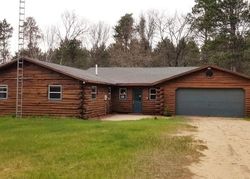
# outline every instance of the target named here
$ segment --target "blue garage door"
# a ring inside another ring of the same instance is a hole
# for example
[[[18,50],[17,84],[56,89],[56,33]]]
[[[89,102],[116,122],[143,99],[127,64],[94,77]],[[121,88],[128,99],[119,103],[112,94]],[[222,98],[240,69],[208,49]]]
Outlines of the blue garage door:
[[[210,116],[215,116],[236,117],[244,117],[244,99],[245,97],[244,90],[240,89],[178,89],[176,93],[176,115],[187,115]]]

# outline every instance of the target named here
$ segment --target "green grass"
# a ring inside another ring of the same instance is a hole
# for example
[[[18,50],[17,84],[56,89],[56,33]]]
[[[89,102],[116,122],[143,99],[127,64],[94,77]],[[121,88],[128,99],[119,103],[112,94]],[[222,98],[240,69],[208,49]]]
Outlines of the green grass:
[[[185,167],[191,162],[197,159],[197,147],[192,138],[188,136],[178,136],[172,135],[178,130],[189,130],[191,127],[186,124],[183,119],[166,119],[162,118],[157,120],[149,119],[138,121],[108,122],[96,121],[87,121],[75,119],[30,118],[22,119],[16,119],[8,117],[0,117],[0,178],[103,178],[186,178],[190,176],[190,172]]]

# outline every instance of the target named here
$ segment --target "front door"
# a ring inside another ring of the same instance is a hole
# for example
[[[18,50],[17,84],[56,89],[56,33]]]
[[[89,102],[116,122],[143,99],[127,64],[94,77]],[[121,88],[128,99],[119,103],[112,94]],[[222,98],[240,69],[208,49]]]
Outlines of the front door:
[[[142,111],[142,89],[136,88],[137,89],[133,89],[133,112],[136,113],[141,113]]]

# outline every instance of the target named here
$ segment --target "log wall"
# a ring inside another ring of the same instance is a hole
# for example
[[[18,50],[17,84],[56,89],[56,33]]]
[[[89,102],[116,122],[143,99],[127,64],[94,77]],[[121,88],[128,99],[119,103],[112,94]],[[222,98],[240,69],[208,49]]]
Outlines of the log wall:
[[[64,116],[81,117],[80,113],[81,111],[80,106],[81,102],[80,93],[81,95],[80,81],[74,79],[39,66],[25,61],[24,64],[23,102],[23,116],[38,116],[42,115],[55,116]],[[16,64],[13,64],[12,66],[0,72],[0,84],[7,84],[9,89],[8,100],[0,100],[0,114],[3,115],[15,115],[16,93]],[[54,101],[48,99],[48,85],[62,85],[62,100]]]
[[[86,118],[91,118],[103,116],[108,114],[112,111],[111,106],[111,100],[108,93],[108,86],[104,85],[88,84],[86,84],[83,89],[84,98],[83,103],[83,109],[84,113],[83,117]],[[92,99],[91,91],[91,87],[93,86],[97,86],[97,92],[96,99]]]
[[[65,116],[85,118],[89,118],[101,116],[108,114],[111,110],[111,100],[105,100],[103,96],[108,95],[108,87],[104,85],[97,85],[98,89],[97,98],[94,100],[91,99],[91,86],[94,84],[86,84],[81,81],[72,78],[26,61],[24,63],[24,76],[23,99],[23,116]],[[16,97],[16,64],[15,64],[5,69],[1,70],[0,75],[0,84],[8,85],[8,99],[4,100],[0,100],[0,115],[15,115]],[[62,100],[54,101],[48,99],[48,85],[62,85]]]
[[[112,91],[112,106],[113,112],[122,113],[133,113],[133,90],[134,88],[138,88],[142,89],[142,113],[145,114],[163,114],[164,100],[163,94],[164,95],[162,87],[161,89],[157,87],[157,99],[155,100],[149,100],[149,88],[152,88],[150,87],[114,87]],[[119,97],[119,88],[127,88],[127,99],[125,100],[121,99],[120,101]]]
[[[164,89],[164,103],[167,111],[173,115],[175,115],[176,110],[176,93],[177,89],[182,88],[236,88],[243,89],[245,92],[245,114],[246,116],[250,116],[250,80],[222,71],[213,69],[214,73],[213,77],[209,78],[207,77],[205,73],[206,69],[184,76],[181,77],[177,79],[166,82],[161,85]]]

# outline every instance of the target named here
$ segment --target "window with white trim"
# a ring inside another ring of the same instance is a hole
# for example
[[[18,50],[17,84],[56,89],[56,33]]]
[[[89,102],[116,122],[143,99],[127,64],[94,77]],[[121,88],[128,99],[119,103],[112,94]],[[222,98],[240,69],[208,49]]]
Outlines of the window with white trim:
[[[48,99],[51,100],[62,100],[62,86],[60,85],[49,85],[48,90]]]
[[[119,88],[119,99],[122,100],[126,100],[127,98],[127,88]]]
[[[97,95],[97,86],[91,86],[91,95],[92,99],[96,99]]]
[[[5,99],[9,98],[8,97],[8,86],[6,85],[0,85],[0,100]]]
[[[156,100],[157,96],[157,92],[156,88],[150,88],[149,91],[149,100]]]

